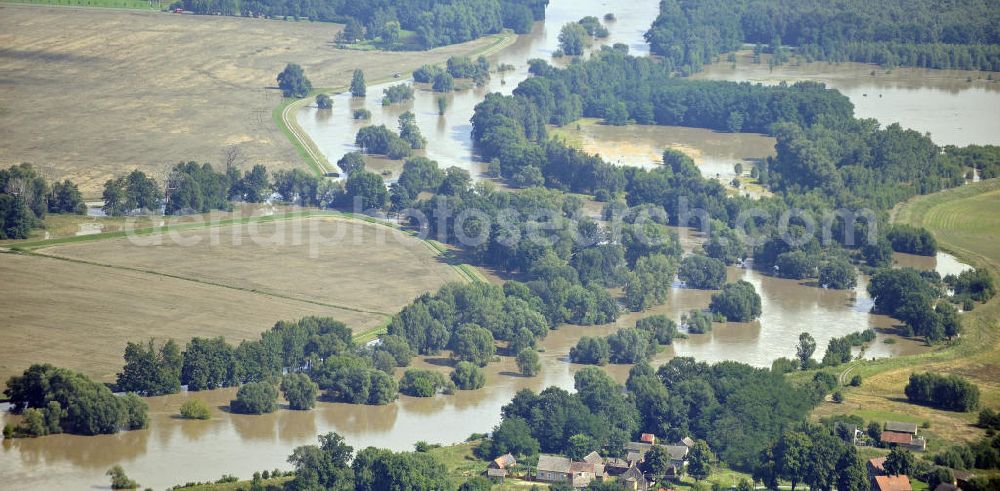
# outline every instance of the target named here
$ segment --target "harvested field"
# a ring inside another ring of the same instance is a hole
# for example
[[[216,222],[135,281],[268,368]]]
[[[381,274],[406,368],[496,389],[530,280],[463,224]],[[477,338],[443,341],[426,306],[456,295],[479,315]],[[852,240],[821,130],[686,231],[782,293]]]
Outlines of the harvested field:
[[[47,362],[79,370],[109,382],[121,365],[121,355],[126,342],[171,337],[183,342],[193,336],[224,336],[231,341],[256,338],[277,320],[316,315],[336,317],[359,333],[379,327],[399,308],[423,292],[435,290],[447,281],[461,281],[459,273],[437,256],[437,251],[418,240],[387,227],[333,217],[314,217],[205,228],[137,238],[119,238],[55,246],[38,250],[36,255],[0,254],[0,312],[4,312],[0,337],[0,378],[19,372],[32,363]]]
[[[342,26],[334,24],[190,15],[107,9],[86,9],[0,4],[0,135],[0,165],[31,161],[51,179],[71,178],[79,184],[86,197],[96,198],[106,179],[138,167],[162,179],[169,167],[182,160],[219,163],[224,147],[235,144],[246,158],[245,167],[260,162],[273,170],[304,165],[296,150],[272,120],[272,111],[282,100],[274,78],[287,62],[300,63],[315,87],[344,87],[355,68],[364,69],[369,82],[415,69],[423,63],[441,63],[452,55],[473,53],[494,42],[491,37],[426,52],[363,52],[337,49],[330,43]]]
[[[456,272],[437,257],[436,252],[421,241],[388,227],[333,217],[314,217],[201,229],[134,239],[127,238],[56,246],[38,250],[42,254],[159,273],[227,287],[266,293],[308,302],[391,315],[422,292],[433,290],[446,282],[461,280]]]
[[[123,362],[121,358],[126,342],[147,340],[151,337],[187,340],[194,336],[222,336],[231,341],[256,338],[276,321],[310,315],[333,316],[357,328],[364,326],[374,327],[383,322],[383,316],[333,308],[249,292],[211,286],[178,279],[41,257],[5,254],[0,257],[0,311],[2,315],[0,334],[0,378],[4,379],[23,370],[33,363],[49,363],[78,370],[104,381],[111,381]]]

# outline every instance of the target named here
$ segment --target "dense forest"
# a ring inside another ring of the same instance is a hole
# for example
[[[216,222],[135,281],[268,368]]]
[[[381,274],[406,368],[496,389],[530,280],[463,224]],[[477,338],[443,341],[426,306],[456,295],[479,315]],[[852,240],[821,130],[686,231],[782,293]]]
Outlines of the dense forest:
[[[833,3],[820,0],[714,0],[703,1],[665,0],[660,3],[660,15],[645,35],[653,53],[664,57],[669,67],[691,72],[712,61],[722,53],[737,49],[744,43],[777,46],[793,46],[808,60],[875,62],[882,65],[1000,71],[1000,12],[994,3],[987,0],[962,0],[951,2],[897,0],[874,2],[847,0]]]
[[[518,33],[528,33],[534,21],[543,20],[548,0],[290,0],[180,0],[170,8],[181,8],[200,14],[214,14],[277,18],[291,18],[348,24],[338,40],[345,43],[353,43],[365,40],[377,41],[380,46],[387,49],[424,49],[468,41],[509,28]]]

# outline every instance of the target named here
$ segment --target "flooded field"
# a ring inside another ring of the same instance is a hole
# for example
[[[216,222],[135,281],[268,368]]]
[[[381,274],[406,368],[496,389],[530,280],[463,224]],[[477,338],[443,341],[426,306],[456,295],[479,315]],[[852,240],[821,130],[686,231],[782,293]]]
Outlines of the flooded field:
[[[757,82],[767,84],[805,80],[822,82],[848,96],[855,107],[856,117],[874,118],[886,125],[897,122],[904,127],[930,133],[933,140],[939,145],[1000,144],[1000,118],[995,117],[1000,111],[1000,81],[988,80],[985,72],[907,68],[896,68],[889,71],[874,65],[847,62],[836,64],[823,62],[805,63],[800,66],[784,65],[769,69],[766,59],[760,64],[752,64],[752,54],[746,50],[738,54],[736,66],[723,62],[706,66],[703,72],[696,74],[692,78],[702,79]]]
[[[558,49],[558,36],[561,26],[587,15],[600,17],[612,11],[618,20],[607,24],[611,37],[600,42],[607,44],[623,43],[628,45],[632,54],[641,55],[648,53],[648,47],[641,36],[658,13],[658,2],[648,0],[615,4],[595,0],[572,2],[556,0],[551,2],[546,11],[546,22],[537,24],[531,34],[519,36],[514,43],[488,58],[494,68],[500,64],[513,64],[514,70],[503,73],[493,73],[490,82],[482,88],[472,88],[469,80],[456,80],[457,86],[467,88],[446,94],[447,108],[444,115],[438,115],[437,97],[428,84],[415,84],[407,78],[367,87],[367,98],[352,98],[349,93],[333,94],[333,109],[321,112],[314,105],[299,111],[297,121],[332,165],[345,153],[355,150],[354,137],[359,129],[369,124],[398,128],[398,116],[404,112],[412,110],[423,135],[428,141],[427,148],[416,153],[438,161],[442,167],[456,166],[469,170],[475,178],[486,168],[478,159],[472,145],[470,120],[476,105],[490,92],[511,93],[528,75],[527,60],[534,58],[551,59],[552,52]],[[413,84],[416,90],[414,100],[386,107],[381,106],[383,89],[401,83]],[[391,173],[390,179],[398,177],[403,162],[369,156],[368,165],[372,171]],[[362,107],[373,113],[370,121],[355,121],[352,113]]]

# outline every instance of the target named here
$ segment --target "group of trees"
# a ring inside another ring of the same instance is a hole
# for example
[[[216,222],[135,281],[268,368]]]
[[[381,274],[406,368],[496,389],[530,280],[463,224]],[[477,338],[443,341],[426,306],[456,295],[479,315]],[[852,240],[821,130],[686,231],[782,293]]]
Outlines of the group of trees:
[[[905,393],[910,402],[931,406],[947,410],[966,412],[977,409],[979,404],[979,390],[977,386],[956,375],[942,375],[929,372],[920,374],[916,373],[911,374],[909,381],[905,389]]]
[[[799,387],[789,384],[781,374],[733,362],[708,365],[689,358],[674,358],[656,371],[642,360],[631,369],[624,391],[601,368],[585,367],[575,375],[575,394],[551,386],[538,394],[522,389],[502,411],[503,420],[477,450],[477,455],[489,459],[508,452],[518,456],[532,456],[540,451],[581,457],[594,450],[610,456],[620,455],[624,443],[637,437],[639,433],[653,433],[665,441],[676,441],[687,436],[708,442],[705,446],[734,468],[750,471],[760,468],[761,457],[792,423],[802,420],[814,404],[818,403],[836,382],[821,380]]]
[[[30,164],[24,163],[0,170],[0,239],[26,239],[31,230],[40,226],[47,213],[65,213],[82,214],[86,212],[86,206],[76,185],[69,180],[57,181],[50,186],[44,177]]]
[[[208,163],[201,164],[191,161],[178,163],[169,174],[164,192],[155,179],[138,170],[133,171],[127,175],[106,181],[103,190],[104,212],[111,216],[156,213],[162,208],[166,214],[204,213],[214,209],[227,210],[231,208],[231,201],[261,202],[268,198],[272,185],[265,166],[258,164],[241,175],[235,166],[228,166],[224,172],[218,172]],[[275,174],[275,187],[287,175],[283,171]]]
[[[720,315],[728,321],[737,322],[751,322],[762,314],[761,300],[753,285],[743,280],[725,285],[721,292],[712,296],[709,308],[713,313]]]
[[[656,353],[661,345],[671,344],[674,337],[677,333],[677,325],[662,314],[639,319],[634,328],[624,328],[604,337],[582,337],[575,346],[571,348],[569,355],[571,360],[575,363],[602,365],[609,363],[632,364],[646,360]]]
[[[807,423],[801,423],[781,433],[780,438],[760,453],[760,461],[754,472],[755,479],[763,482],[765,486],[771,489],[777,488],[779,479],[791,482],[793,487],[801,483],[807,485],[812,489],[837,489],[843,491],[864,491],[871,488],[868,472],[852,441],[845,441],[836,435],[826,426]]]
[[[868,290],[874,301],[873,311],[886,314],[903,321],[909,334],[926,338],[928,342],[935,342],[947,338],[952,338],[961,333],[961,323],[956,310],[948,301],[938,301],[942,293],[940,277],[933,271],[920,272],[912,268],[886,269],[877,270],[869,283]]]
[[[480,56],[474,61],[467,57],[451,57],[447,60],[446,69],[436,65],[423,65],[413,72],[414,81],[420,83],[430,83],[434,92],[449,92],[455,89],[455,79],[471,79],[477,87],[484,85],[490,78],[490,63],[484,56]]]
[[[46,364],[35,364],[24,371],[22,375],[14,376],[7,381],[4,393],[11,403],[11,412],[24,415],[22,423],[12,430],[5,428],[5,434],[29,436],[41,436],[53,433],[67,433],[85,435],[112,434],[122,430],[131,430],[144,428],[148,425],[147,404],[132,391],[122,397],[115,396],[107,386],[94,381],[80,373]]]
[[[367,153],[382,154],[393,160],[397,160],[409,156],[413,148],[410,142],[403,139],[395,132],[382,125],[376,126],[366,126],[360,129],[357,134],[355,140],[355,144],[362,152]]]
[[[1000,436],[993,435],[984,437],[977,441],[951,447],[937,454],[932,458],[935,464],[954,469],[964,470],[971,469],[1000,469]]]
[[[536,341],[545,337],[550,325],[536,308],[542,302],[522,284],[509,283],[503,287],[483,283],[463,284],[452,283],[444,286],[434,295],[424,294],[399,312],[390,323],[388,332],[405,340],[413,351],[423,354],[433,354],[443,349],[450,349],[456,359],[484,366],[495,354],[494,340],[508,340],[510,355],[515,356],[523,349],[534,346]]]
[[[414,89],[409,85],[404,83],[391,86],[383,90],[383,94],[382,105],[385,106],[395,104],[414,99]]]
[[[660,13],[645,36],[653,53],[663,56],[672,66],[690,73],[715,60],[719,54],[737,49],[744,43],[796,46],[799,54],[809,60],[873,62],[889,66],[909,66],[1000,71],[1000,31],[995,27],[1000,20],[995,10],[980,2],[971,1],[943,4],[929,0],[914,2],[897,0],[880,3],[877,8],[861,0],[852,0],[834,6],[820,0],[793,2],[781,0],[757,0],[688,2],[669,0],[660,3]]]
[[[442,0],[336,0],[323,2],[314,0],[178,0],[170,7],[184,9],[199,14],[212,14],[290,18],[317,21],[345,23],[347,27],[337,36],[337,42],[348,44],[369,40],[386,49],[425,49],[468,41],[509,28],[520,34],[529,32],[534,21],[543,20],[548,0],[468,0],[461,2]]]
[[[446,466],[432,455],[425,452],[397,452],[369,447],[355,453],[353,448],[347,445],[342,437],[334,432],[319,436],[319,445],[300,446],[294,449],[288,460],[295,468],[294,478],[286,484],[286,490],[299,491],[326,489],[368,491],[402,491],[420,489],[452,489]]]

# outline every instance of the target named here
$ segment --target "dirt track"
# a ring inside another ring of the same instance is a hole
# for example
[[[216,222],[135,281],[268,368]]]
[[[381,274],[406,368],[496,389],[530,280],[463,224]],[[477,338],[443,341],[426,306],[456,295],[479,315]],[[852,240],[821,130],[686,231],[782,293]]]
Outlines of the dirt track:
[[[289,61],[301,64],[315,87],[346,86],[354,68],[362,68],[370,80],[385,78],[429,62],[443,62],[447,57],[480,49],[493,41],[489,38],[421,53],[360,52],[335,49],[330,43],[341,27],[334,24],[184,15],[136,11],[0,5],[0,136],[0,166],[25,161],[40,166],[49,178],[73,178],[88,197],[98,196],[104,180],[137,167],[163,177],[170,166],[181,160],[220,162],[223,147],[237,144],[250,163],[262,163],[274,169],[303,165],[298,154],[272,121],[271,113],[281,98],[273,78]]]

